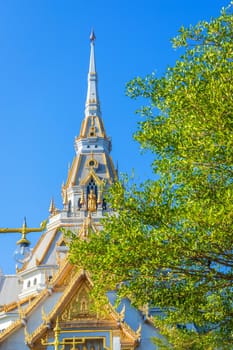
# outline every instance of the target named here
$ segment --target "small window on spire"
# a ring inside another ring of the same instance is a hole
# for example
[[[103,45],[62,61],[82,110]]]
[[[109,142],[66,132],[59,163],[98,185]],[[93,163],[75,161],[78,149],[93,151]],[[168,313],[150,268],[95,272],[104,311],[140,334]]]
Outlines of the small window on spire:
[[[96,169],[98,168],[98,164],[97,160],[93,158],[93,155],[91,158],[87,159],[86,166],[87,167],[92,168],[96,168]]]

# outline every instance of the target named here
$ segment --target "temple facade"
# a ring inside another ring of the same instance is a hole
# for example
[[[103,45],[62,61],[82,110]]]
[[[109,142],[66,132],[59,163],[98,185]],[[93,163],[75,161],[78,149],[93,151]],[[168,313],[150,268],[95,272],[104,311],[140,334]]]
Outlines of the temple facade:
[[[50,214],[46,224],[37,230],[43,231],[36,245],[28,254],[24,254],[29,243],[25,234],[34,230],[27,228],[26,221],[22,228],[22,238],[18,243],[21,250],[21,257],[17,257],[18,265],[15,275],[0,275],[0,349],[7,350],[41,349],[86,350],[152,350],[156,348],[151,338],[160,336],[157,330],[153,327],[148,309],[138,310],[132,307],[128,299],[123,300],[118,308],[114,307],[115,292],[109,293],[106,308],[102,314],[96,314],[91,305],[90,291],[92,287],[91,272],[79,270],[70,264],[68,258],[68,244],[63,228],[69,229],[81,237],[86,238],[90,229],[97,232],[101,229],[100,219],[111,210],[105,200],[105,195],[109,187],[117,178],[117,172],[111,157],[111,139],[107,136],[102,118],[99,100],[94,48],[95,37],[92,31],[90,38],[90,58],[87,93],[84,116],[79,133],[75,140],[75,156],[71,167],[68,172],[67,181],[62,186],[63,207],[59,210],[52,199],[49,210]]]

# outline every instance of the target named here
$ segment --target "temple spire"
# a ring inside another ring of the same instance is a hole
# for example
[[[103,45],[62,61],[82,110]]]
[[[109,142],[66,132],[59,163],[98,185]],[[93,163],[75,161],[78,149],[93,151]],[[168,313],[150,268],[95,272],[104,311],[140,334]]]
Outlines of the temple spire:
[[[90,37],[90,60],[88,76],[88,84],[85,113],[85,117],[94,116],[102,117],[101,116],[100,107],[98,93],[97,81],[97,77],[95,63],[94,43],[96,38],[94,32],[95,31],[92,31]]]

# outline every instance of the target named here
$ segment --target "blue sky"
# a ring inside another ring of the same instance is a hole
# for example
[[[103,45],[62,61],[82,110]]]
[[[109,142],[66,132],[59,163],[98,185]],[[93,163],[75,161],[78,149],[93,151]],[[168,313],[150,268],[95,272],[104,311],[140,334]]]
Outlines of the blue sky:
[[[95,47],[102,115],[108,135],[112,137],[113,145],[112,155],[114,162],[118,162],[120,171],[130,173],[135,169],[136,179],[141,180],[152,176],[150,169],[151,155],[140,155],[139,145],[131,139],[140,117],[133,114],[140,104],[125,97],[125,83],[136,76],[144,76],[154,71],[161,75],[168,65],[173,65],[180,53],[172,49],[170,39],[175,36],[182,25],[186,26],[218,16],[222,7],[228,5],[231,0],[133,0],[103,1],[59,0],[1,0],[0,5],[0,157],[1,169],[0,173],[1,193],[0,227],[21,227],[25,215],[29,226],[37,226],[47,217],[51,197],[55,198],[56,205],[61,208],[61,183],[66,180],[68,164],[72,162],[74,154],[74,138],[79,132],[84,113],[84,106],[87,88],[87,75],[89,60],[89,34],[93,27],[97,38]],[[15,264],[12,256],[18,235],[0,235],[0,242],[2,249],[0,257],[0,266],[5,273],[15,273]],[[29,238],[34,244],[38,236],[31,234]]]

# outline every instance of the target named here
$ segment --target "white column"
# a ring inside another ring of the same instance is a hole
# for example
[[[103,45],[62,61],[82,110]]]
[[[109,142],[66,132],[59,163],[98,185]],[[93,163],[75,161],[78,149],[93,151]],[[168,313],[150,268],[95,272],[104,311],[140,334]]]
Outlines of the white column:
[[[113,350],[121,350],[120,339],[120,337],[118,336],[113,336]]]

